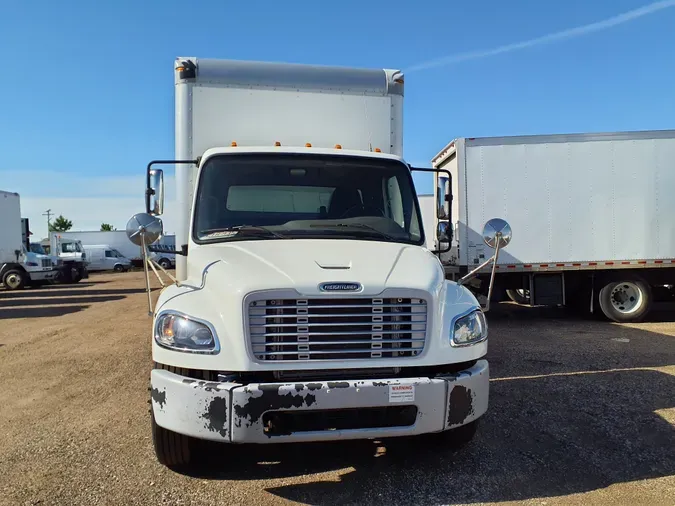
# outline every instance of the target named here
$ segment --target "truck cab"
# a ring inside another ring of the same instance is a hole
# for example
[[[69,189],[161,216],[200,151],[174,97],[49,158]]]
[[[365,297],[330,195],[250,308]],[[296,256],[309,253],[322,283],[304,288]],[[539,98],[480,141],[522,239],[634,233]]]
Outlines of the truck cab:
[[[179,218],[176,235],[176,282],[162,289],[153,308],[151,394],[153,443],[158,461],[173,468],[198,462],[203,441],[256,444],[392,437],[435,433],[448,445],[468,444],[488,406],[487,323],[483,308],[461,282],[447,281],[436,251],[428,249],[412,172],[413,168],[401,156],[403,74],[393,71],[188,59],[177,60],[176,160],[152,162],[147,167],[146,212],[132,217],[126,230],[131,240],[145,249],[161,236],[164,188],[162,164],[175,165],[178,199],[173,205]],[[486,229],[486,238],[504,245],[508,242],[503,229]],[[274,130],[283,140],[269,142],[265,130]],[[257,95],[235,106],[234,98]],[[383,149],[368,140],[383,141]]]
[[[58,265],[54,263],[53,258],[46,254],[43,248],[38,244],[34,243],[30,243],[30,250],[26,250],[25,246],[22,246],[22,264],[28,275],[27,283],[35,287],[43,285],[55,279]]]
[[[77,283],[83,279],[88,278],[88,261],[86,253],[81,241],[64,238],[57,232],[50,232],[50,253],[57,256],[59,260],[59,273],[58,280],[65,283]]]

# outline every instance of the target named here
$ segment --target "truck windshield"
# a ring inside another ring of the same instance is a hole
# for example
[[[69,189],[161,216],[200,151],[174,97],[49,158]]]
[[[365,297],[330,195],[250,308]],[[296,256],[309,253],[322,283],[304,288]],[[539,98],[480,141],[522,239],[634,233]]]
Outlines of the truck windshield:
[[[62,252],[64,253],[68,253],[83,252],[79,243],[69,242],[68,243],[64,242],[63,244],[62,242]]]
[[[30,243],[30,251],[37,254],[46,255],[46,253],[42,245],[35,243]]]
[[[285,239],[309,237],[392,241],[420,245],[425,242],[419,210],[409,169],[406,165],[396,160],[330,155],[304,155],[266,154],[262,155],[221,155],[209,159],[201,170],[193,227],[193,239],[198,243],[237,240]]]

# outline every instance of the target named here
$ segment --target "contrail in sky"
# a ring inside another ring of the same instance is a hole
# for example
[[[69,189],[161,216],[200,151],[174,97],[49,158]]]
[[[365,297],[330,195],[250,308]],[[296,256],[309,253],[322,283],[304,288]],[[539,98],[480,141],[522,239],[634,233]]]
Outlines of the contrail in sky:
[[[422,70],[495,55],[561,40],[580,36],[610,28],[662,10],[671,7],[675,7],[675,0],[661,0],[637,9],[620,14],[604,20],[569,29],[524,41],[501,46],[491,49],[462,53],[420,63],[407,68],[407,72]]]

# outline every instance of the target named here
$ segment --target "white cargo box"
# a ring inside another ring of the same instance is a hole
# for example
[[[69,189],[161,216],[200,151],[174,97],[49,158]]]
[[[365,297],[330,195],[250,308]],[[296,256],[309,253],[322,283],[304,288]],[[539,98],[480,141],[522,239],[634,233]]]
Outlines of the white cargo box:
[[[480,235],[484,222],[493,217],[505,218],[513,229],[513,240],[500,255],[498,264],[504,268],[514,268],[519,270],[561,268],[585,268],[603,265],[614,266],[659,266],[671,263],[675,257],[675,130],[603,134],[545,135],[540,136],[456,139],[434,158],[433,166],[450,170],[453,180],[453,223],[455,227],[454,250],[443,257],[444,261],[471,268],[490,256],[493,251],[484,244]]]
[[[22,229],[20,205],[20,198],[19,194],[0,190],[0,266],[5,263],[11,263],[21,261],[16,251],[20,252],[22,244]]]

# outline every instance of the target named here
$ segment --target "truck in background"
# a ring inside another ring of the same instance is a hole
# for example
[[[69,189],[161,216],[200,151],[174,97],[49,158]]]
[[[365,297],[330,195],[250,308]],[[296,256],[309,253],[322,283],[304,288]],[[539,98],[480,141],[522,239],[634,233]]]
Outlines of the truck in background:
[[[188,58],[175,61],[175,160],[150,162],[147,168],[146,211],[131,218],[126,231],[134,244],[152,244],[161,235],[164,194],[162,163],[175,166],[176,174],[176,282],[163,289],[152,312],[151,422],[155,452],[159,462],[172,467],[198,462],[203,440],[228,443],[269,443],[391,437],[434,433],[448,444],[461,445],[471,440],[488,403],[487,321],[479,303],[463,283],[446,280],[440,260],[425,247],[425,233],[411,170],[437,171],[413,168],[403,160],[403,73],[396,71]],[[503,220],[491,220],[485,227],[486,241],[500,248],[509,243],[511,230]]]
[[[59,281],[67,284],[72,283],[77,283],[83,279],[88,278],[88,264],[87,255],[80,240],[63,237],[64,232],[57,232],[53,231],[49,233],[50,245],[50,255],[55,256],[59,259],[60,271]]]
[[[137,246],[133,245],[128,239],[124,230],[116,230],[114,231],[73,231],[59,232],[60,236],[64,239],[79,241],[85,248],[92,245],[106,245],[113,249],[117,250],[123,256],[133,262],[141,263],[141,249]]]
[[[176,251],[175,240],[175,235],[164,235],[152,245],[152,250],[150,256],[154,261],[165,269],[170,269],[175,268],[176,260],[175,249]]]
[[[21,218],[20,197],[18,193],[0,191],[0,248],[0,281],[7,290],[17,290],[29,286],[35,287],[40,286],[55,277],[56,270],[50,257],[34,253],[30,249],[28,220]]]
[[[675,177],[672,165],[675,155],[675,131],[645,131],[599,134],[543,135],[515,137],[463,138],[453,140],[433,158],[432,166],[449,170],[451,179],[442,173],[435,173],[434,194],[440,212],[437,221],[446,234],[439,248],[447,249],[440,257],[447,275],[451,280],[479,266],[492,253],[480,236],[481,220],[494,215],[504,216],[519,232],[496,266],[495,286],[518,303],[569,306],[592,312],[599,310],[610,320],[621,322],[639,321],[646,317],[654,301],[665,295],[675,282],[675,230],[673,226]],[[486,266],[473,281],[476,294],[486,295],[490,270]]]

